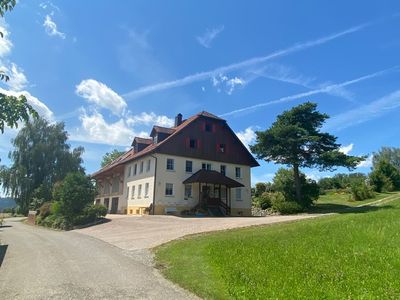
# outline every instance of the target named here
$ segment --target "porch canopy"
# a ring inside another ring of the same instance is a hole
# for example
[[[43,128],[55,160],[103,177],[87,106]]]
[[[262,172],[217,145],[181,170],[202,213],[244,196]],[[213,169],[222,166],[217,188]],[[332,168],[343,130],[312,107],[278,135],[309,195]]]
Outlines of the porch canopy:
[[[224,185],[229,188],[245,187],[244,186],[244,185],[220,173],[216,171],[210,170],[199,170],[199,171],[195,173],[191,176],[182,182],[185,184],[196,183],[214,184],[217,185]]]

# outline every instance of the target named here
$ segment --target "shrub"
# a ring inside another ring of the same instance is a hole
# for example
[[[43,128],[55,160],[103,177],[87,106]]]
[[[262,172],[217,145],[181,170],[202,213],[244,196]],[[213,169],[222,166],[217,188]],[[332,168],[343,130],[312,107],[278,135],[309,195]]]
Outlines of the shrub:
[[[258,197],[253,198],[253,204],[254,206],[262,209],[263,210],[267,209],[271,207],[271,194],[274,194],[270,192],[264,192]]]
[[[293,170],[292,170],[282,168],[277,171],[273,180],[273,187],[274,191],[281,192],[284,196],[285,199],[289,202],[296,202],[303,208],[309,207],[319,196],[319,187],[317,183],[313,180],[307,179],[303,173],[300,173],[300,180],[302,195],[302,199],[296,199],[296,194],[295,187]]]
[[[52,203],[50,202],[47,202],[43,203],[41,207],[39,209],[39,214],[42,218],[46,218],[47,216],[51,214],[51,209]]]
[[[375,196],[374,192],[371,186],[370,186],[363,182],[364,183],[353,184],[350,189],[352,200],[359,201],[367,199],[374,198]]]
[[[375,191],[380,192],[388,192],[400,189],[400,171],[386,160],[382,160],[375,165],[373,170],[370,174],[370,182],[374,187]]]
[[[284,214],[293,214],[302,211],[302,207],[296,202],[292,201],[287,201],[285,198],[283,193],[279,192],[275,192],[273,193],[269,193],[269,198],[271,202],[271,206],[274,211]]]
[[[107,214],[107,208],[103,205],[93,204],[88,206],[84,209],[82,213],[74,217],[73,222],[74,225],[82,225],[86,224],[91,223],[97,220],[98,218],[103,217]]]

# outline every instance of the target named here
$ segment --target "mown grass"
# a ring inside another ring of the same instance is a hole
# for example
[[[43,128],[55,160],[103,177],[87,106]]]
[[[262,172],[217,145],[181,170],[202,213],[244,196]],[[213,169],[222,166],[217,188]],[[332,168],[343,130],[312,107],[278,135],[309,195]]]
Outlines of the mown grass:
[[[400,299],[400,197],[395,200],[378,207],[356,211],[345,214],[326,216],[322,218],[268,226],[239,229],[195,236],[166,244],[156,249],[156,259],[166,277],[203,298],[216,299]]]

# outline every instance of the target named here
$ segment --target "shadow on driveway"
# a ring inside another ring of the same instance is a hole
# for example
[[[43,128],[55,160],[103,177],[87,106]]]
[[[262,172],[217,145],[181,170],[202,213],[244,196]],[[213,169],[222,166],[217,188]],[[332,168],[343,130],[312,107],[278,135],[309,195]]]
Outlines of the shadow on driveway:
[[[2,264],[8,247],[8,245],[0,245],[0,268]]]

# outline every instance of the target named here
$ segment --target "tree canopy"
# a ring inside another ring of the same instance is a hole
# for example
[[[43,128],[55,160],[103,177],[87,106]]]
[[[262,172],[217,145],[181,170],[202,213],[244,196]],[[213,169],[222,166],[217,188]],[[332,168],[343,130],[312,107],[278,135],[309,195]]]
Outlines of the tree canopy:
[[[374,168],[378,166],[379,162],[384,160],[386,161],[395,167],[400,171],[400,148],[390,147],[382,147],[378,152],[374,152],[373,155],[373,166]]]
[[[18,127],[18,122],[21,121],[27,122],[32,115],[36,119],[38,116],[38,114],[28,102],[25,96],[22,95],[18,97],[6,95],[7,94],[0,93],[0,130],[3,134],[5,126],[12,127],[10,128]],[[13,9],[16,4],[16,0],[0,0],[0,16],[3,17],[5,12]],[[9,76],[2,71],[0,71],[0,80],[9,81]],[[0,32],[0,38],[3,38],[3,34],[4,33]]]
[[[46,120],[39,118],[26,123],[12,142],[15,148],[8,154],[13,164],[9,167],[2,166],[0,173],[0,182],[4,191],[13,198],[14,198],[23,213],[27,212],[33,197],[43,198],[44,201],[48,201],[51,197],[51,191],[54,183],[61,180],[70,172],[83,172],[81,165],[82,161],[83,147],[79,147],[72,150],[67,142],[67,133],[64,129],[64,123],[49,124]]]
[[[316,110],[318,104],[306,102],[280,114],[270,128],[264,131],[256,131],[256,143],[250,147],[251,151],[256,155],[258,159],[263,159],[268,162],[273,162],[286,165],[292,167],[294,174],[297,200],[301,202],[302,195],[299,168],[317,168],[321,170],[333,170],[339,166],[345,167],[352,169],[367,157],[360,157],[347,155],[339,151],[341,145],[336,142],[337,138],[329,133],[320,131],[322,126],[329,116]]]
[[[116,149],[112,150],[114,151],[108,152],[103,156],[101,163],[101,167],[104,167],[125,153],[123,151],[119,151]]]

